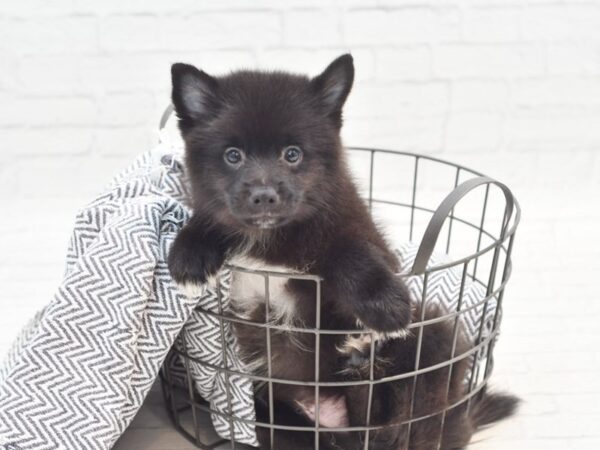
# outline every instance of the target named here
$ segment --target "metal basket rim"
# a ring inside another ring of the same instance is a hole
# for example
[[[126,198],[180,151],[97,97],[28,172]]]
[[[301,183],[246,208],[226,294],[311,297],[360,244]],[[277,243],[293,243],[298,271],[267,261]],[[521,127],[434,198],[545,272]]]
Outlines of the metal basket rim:
[[[317,374],[314,381],[304,381],[273,377],[271,373],[265,375],[247,372],[243,367],[216,365],[200,360],[189,354],[185,340],[182,346],[174,345],[171,350],[186,362],[188,377],[190,363],[195,363],[224,374],[227,379],[231,376],[240,376],[250,379],[255,385],[263,383],[314,387],[316,397],[321,387],[369,387],[371,393],[374,385],[412,379],[416,380],[418,376],[448,367],[451,375],[454,364],[464,360],[473,360],[468,388],[458,399],[454,399],[437,411],[417,416],[413,415],[414,387],[409,417],[398,422],[372,425],[368,418],[366,426],[351,426],[332,428],[321,427],[318,422],[313,426],[291,426],[246,419],[235,415],[231,409],[228,414],[199,403],[193,395],[190,378],[188,382],[190,397],[186,399],[184,408],[191,408],[195,415],[196,408],[229,420],[231,438],[221,442],[234,442],[233,423],[243,423],[273,430],[301,431],[315,433],[315,443],[320,433],[355,432],[366,432],[366,442],[369,442],[369,432],[406,425],[412,424],[447,412],[467,402],[468,408],[472,399],[487,386],[494,367],[493,348],[500,331],[499,325],[502,314],[502,302],[504,290],[510,279],[513,271],[512,246],[521,217],[521,206],[507,186],[468,167],[439,158],[406,151],[377,148],[346,146],[347,151],[367,152],[371,154],[371,179],[368,198],[369,204],[387,203],[411,210],[411,242],[413,235],[413,217],[415,211],[431,213],[430,224],[434,223],[435,233],[426,233],[420,241],[414,240],[421,247],[423,242],[436,242],[441,235],[442,223],[450,220],[449,237],[454,220],[479,231],[477,251],[459,259],[430,266],[424,264],[431,255],[432,247],[425,251],[416,270],[405,272],[406,268],[395,275],[404,278],[421,276],[425,287],[431,274],[462,265],[462,279],[458,305],[444,312],[441,316],[426,320],[421,313],[421,320],[412,322],[408,328],[419,332],[419,356],[423,330],[426,326],[449,320],[455,320],[455,340],[456,336],[456,321],[467,312],[483,307],[478,336],[472,346],[456,355],[454,345],[451,357],[435,364],[419,367],[418,356],[415,370],[373,379],[373,373],[368,379],[335,381],[322,381]],[[414,158],[415,170],[412,192],[412,204],[382,200],[373,197],[374,158],[375,152]],[[490,185],[496,185],[503,190],[507,201],[501,231],[497,238],[482,218],[479,225],[454,215],[454,207],[465,194],[476,188],[486,186],[483,217],[485,213]],[[446,198],[445,207],[432,209],[417,205],[414,198],[417,187],[418,160],[426,160],[456,169],[454,191]],[[277,332],[294,332],[315,334],[318,349],[320,335],[347,335],[370,334],[374,341],[377,337],[372,330],[330,330],[321,328],[319,317],[314,327],[280,325],[270,322],[255,322],[225,313],[220,303],[218,313],[196,305],[196,309],[219,320],[223,336],[223,323],[239,322]],[[320,301],[321,283],[327,281],[321,276],[285,270],[261,269],[252,269],[227,262],[225,267],[231,270],[264,276],[267,289],[269,277],[278,277],[311,280],[317,284],[317,301]],[[494,254],[492,273],[497,270],[498,256],[503,255],[503,277],[496,285],[492,276],[487,283],[477,273],[477,262],[480,257],[489,252]],[[468,278],[474,283],[478,283],[486,289],[485,297],[466,307],[461,306],[465,282]],[[488,306],[495,301],[496,308],[493,318],[493,325],[484,329],[483,322]],[[474,180],[470,177],[461,181],[463,190],[457,189],[462,172],[480,179]],[[164,393],[165,385],[172,390],[176,388],[161,372]],[[200,442],[196,431],[195,441],[190,434],[188,438],[199,446]],[[217,278],[217,292],[225,285]],[[468,274],[471,261],[475,261],[473,273]],[[172,416],[173,422],[179,426],[179,420]],[[373,364],[373,346],[371,346],[371,364]],[[369,418],[372,400],[369,396]],[[481,244],[489,242],[488,237],[491,243],[481,248]],[[484,378],[479,380],[480,368]],[[487,237],[482,243],[482,235]],[[174,393],[170,392],[172,402]],[[185,430],[177,428],[186,435]]]

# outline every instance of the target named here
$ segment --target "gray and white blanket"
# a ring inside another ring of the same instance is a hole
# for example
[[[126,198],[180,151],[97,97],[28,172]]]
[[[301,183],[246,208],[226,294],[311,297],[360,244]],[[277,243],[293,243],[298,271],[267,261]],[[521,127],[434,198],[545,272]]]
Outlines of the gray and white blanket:
[[[0,367],[0,448],[21,449],[109,449],[128,426],[154,382],[163,361],[182,328],[189,341],[197,343],[192,355],[216,366],[222,365],[223,343],[217,321],[195,311],[196,305],[213,312],[218,311],[217,289],[226,307],[228,289],[227,274],[222,275],[219,287],[206,289],[200,298],[187,298],[178,292],[168,273],[166,256],[174,238],[191,213],[184,203],[185,186],[180,164],[169,148],[159,147],[137,159],[134,164],[114,179],[105,192],[80,211],[77,217],[68,251],[65,277],[50,303],[24,329]],[[224,376],[195,364],[193,368],[195,387],[216,411],[228,412]],[[235,415],[252,421],[255,417],[251,380],[231,375],[229,379]],[[254,429],[238,422],[234,431],[236,441],[256,445]],[[230,368],[240,368],[234,349],[234,340],[226,323],[225,348]],[[213,424],[222,437],[229,438],[229,423],[213,414]]]
[[[207,287],[200,298],[188,298],[179,293],[169,275],[166,262],[169,249],[178,231],[191,214],[185,203],[185,184],[178,151],[163,145],[144,154],[111,182],[106,191],[79,212],[68,251],[65,276],[52,300],[24,329],[0,367],[0,449],[35,449],[104,450],[110,448],[130,423],[150,389],[167,354],[181,332],[190,356],[209,365],[190,363],[194,387],[210,403],[213,410],[246,420],[234,422],[234,440],[256,446],[255,430],[249,423],[255,419],[252,384],[248,378],[232,375],[228,377],[209,368],[223,366],[224,356],[230,369],[243,371],[235,352],[236,342],[226,322],[222,330],[217,318],[201,312],[228,308],[230,275],[226,271],[215,288]],[[461,276],[460,269],[447,269],[430,278],[426,300],[450,310],[457,306]],[[473,337],[482,324],[487,335],[496,307],[488,308],[484,318],[480,305],[471,309],[465,320],[467,329]],[[465,308],[478,303],[485,297],[484,289],[473,283],[466,288],[462,302]],[[399,247],[399,255],[404,267],[411,267],[417,248],[416,244],[406,244]],[[218,434],[225,439],[230,439],[230,423],[215,413],[211,418]],[[420,300],[423,278],[413,277],[407,281],[416,302]],[[444,262],[447,257],[438,255],[431,264]],[[232,393],[229,405],[226,392]]]

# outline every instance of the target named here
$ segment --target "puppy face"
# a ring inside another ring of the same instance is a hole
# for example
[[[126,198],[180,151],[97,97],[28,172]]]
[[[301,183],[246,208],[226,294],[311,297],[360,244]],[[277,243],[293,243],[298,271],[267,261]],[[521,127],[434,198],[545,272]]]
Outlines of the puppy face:
[[[177,63],[172,67],[173,89],[173,100],[186,146],[186,165],[191,183],[194,206],[211,216],[215,222],[235,228],[250,229],[271,229],[302,220],[316,213],[328,204],[327,194],[332,190],[341,161],[339,132],[341,125],[341,110],[352,85],[354,71],[351,55],[343,55],[330,64],[324,72],[315,78],[278,72],[238,71],[222,77],[212,77],[192,66]]]

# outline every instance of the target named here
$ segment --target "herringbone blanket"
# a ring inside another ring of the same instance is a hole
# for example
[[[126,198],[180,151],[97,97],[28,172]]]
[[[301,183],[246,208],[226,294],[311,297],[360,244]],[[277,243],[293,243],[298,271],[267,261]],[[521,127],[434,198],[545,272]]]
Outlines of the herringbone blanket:
[[[178,334],[184,329],[197,345],[193,355],[219,367],[223,358],[221,332],[217,323],[193,311],[198,303],[206,310],[218,311],[217,291],[227,300],[227,273],[217,288],[207,289],[201,298],[189,299],[178,292],[168,273],[166,258],[171,243],[190,213],[183,201],[185,196],[180,164],[167,150],[160,147],[143,155],[112,182],[107,190],[78,213],[68,251],[66,274],[49,305],[33,319],[20,335],[0,368],[0,449],[58,449],[81,450],[109,449],[128,426],[154,382],[163,361]],[[196,389],[220,412],[229,412],[223,375],[206,369],[194,371]],[[235,415],[251,421],[255,418],[251,380],[233,376],[229,378]],[[256,444],[253,428],[237,423],[234,431],[236,440],[250,444]],[[230,367],[239,369],[231,331],[225,326],[226,355]],[[213,424],[222,437],[229,438],[229,423],[214,414]]]

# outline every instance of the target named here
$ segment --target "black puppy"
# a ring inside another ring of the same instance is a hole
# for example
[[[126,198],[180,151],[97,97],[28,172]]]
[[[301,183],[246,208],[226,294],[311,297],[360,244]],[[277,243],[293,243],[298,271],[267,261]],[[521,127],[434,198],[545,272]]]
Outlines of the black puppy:
[[[272,283],[267,314],[264,295],[248,280],[234,280],[233,306],[237,313],[254,321],[314,327],[319,316],[321,328],[354,329],[359,326],[386,333],[404,329],[411,320],[411,307],[407,289],[395,274],[399,269],[397,259],[376,227],[350,176],[340,138],[343,106],[352,86],[354,75],[353,60],[349,54],[335,59],[320,75],[313,78],[281,72],[238,71],[222,77],[212,77],[190,65],[176,64],[172,67],[173,90],[172,97],[186,149],[186,170],[191,184],[193,216],[177,237],[169,255],[169,267],[174,280],[193,295],[218,272],[226,260],[241,265],[264,269],[281,268],[288,271],[322,276],[321,311],[315,311],[316,285],[308,281],[292,280]],[[275,378],[304,381],[315,381],[315,335],[301,333],[274,333],[270,373]],[[242,325],[236,327],[244,361],[253,372],[267,374],[266,331]],[[310,419],[315,403],[315,388],[282,384],[274,386],[274,396],[278,402]],[[328,335],[320,339],[319,380],[334,380],[339,370],[339,347],[343,346],[344,336]],[[339,392],[322,389],[320,393],[320,421],[322,426],[344,425],[349,417]],[[279,433],[278,449],[286,438],[285,433]]]
[[[174,103],[186,149],[186,170],[191,183],[194,215],[178,236],[169,255],[169,268],[175,281],[197,295],[198,288],[218,272],[226,260],[238,265],[312,274],[322,277],[321,310],[316,312],[316,284],[298,279],[270,279],[269,296],[265,295],[264,280],[237,275],[232,287],[233,311],[252,322],[312,328],[318,324],[324,329],[355,329],[362,326],[388,334],[405,328],[412,316],[408,291],[395,273],[399,271],[397,260],[373,222],[350,177],[340,139],[343,106],[352,86],[354,71],[351,55],[342,55],[315,78],[279,72],[238,71],[222,77],[212,77],[190,65],[176,64],[172,67]],[[242,359],[251,372],[287,380],[316,381],[364,380],[367,376],[363,358],[356,358],[356,352],[365,354],[364,341],[354,341],[343,335],[323,334],[319,341],[319,370],[316,374],[316,336],[312,333],[267,330],[246,324],[235,325]],[[270,417],[265,390],[257,392],[257,411],[260,420],[290,425],[315,426],[317,403],[321,428],[365,425],[366,387],[321,388],[317,396],[314,387],[272,383],[275,417]],[[467,444],[475,427],[508,414],[514,405],[514,399],[483,395],[469,412],[457,410],[447,417],[442,449]],[[447,369],[434,371],[416,385],[416,415],[438,410],[462,395],[464,370],[458,363],[450,382]],[[393,424],[407,419],[409,379],[377,385],[373,393],[371,424]],[[415,339],[410,337],[379,343],[376,376],[387,376],[410,371],[415,359]],[[443,325],[433,325],[424,331],[422,364],[446,361],[452,335]],[[261,448],[309,449],[314,446],[314,433],[273,432],[257,429]],[[409,437],[406,427],[393,427],[370,435],[371,448],[402,449]],[[322,433],[319,438],[323,449],[363,449],[365,436],[360,433]],[[417,422],[411,431],[411,449],[431,448],[433,440],[428,437],[432,421]],[[441,393],[449,385],[448,395]]]

